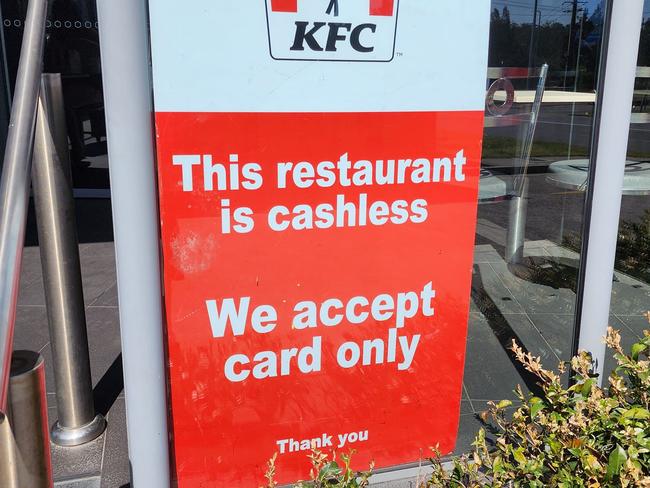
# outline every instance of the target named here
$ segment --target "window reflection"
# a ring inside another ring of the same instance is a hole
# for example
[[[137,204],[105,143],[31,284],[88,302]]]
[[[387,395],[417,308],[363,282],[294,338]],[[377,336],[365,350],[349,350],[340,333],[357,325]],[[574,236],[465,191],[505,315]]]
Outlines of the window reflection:
[[[104,117],[97,16],[94,0],[50,0],[46,34],[46,44],[44,68],[46,72],[61,73],[66,111],[65,115],[68,134],[74,186],[78,189],[108,189],[108,166]],[[19,57],[27,0],[1,0],[7,64],[10,82],[13,88]]]
[[[584,204],[604,14],[604,2],[575,0],[492,0],[489,62],[489,73],[504,67],[528,76],[507,76],[513,92],[509,97],[507,87],[496,92],[495,99],[509,108],[500,118],[513,117],[512,123],[498,123],[499,117],[487,105],[472,295],[465,375],[465,392],[458,451],[466,450],[478,423],[475,414],[483,410],[487,401],[514,397],[513,390],[518,383],[524,390],[537,391],[536,380],[519,366],[508,349],[513,339],[529,351],[540,356],[547,367],[554,367],[571,356]],[[548,68],[541,97],[539,71],[545,64]],[[533,112],[536,116],[530,119],[521,115]]]

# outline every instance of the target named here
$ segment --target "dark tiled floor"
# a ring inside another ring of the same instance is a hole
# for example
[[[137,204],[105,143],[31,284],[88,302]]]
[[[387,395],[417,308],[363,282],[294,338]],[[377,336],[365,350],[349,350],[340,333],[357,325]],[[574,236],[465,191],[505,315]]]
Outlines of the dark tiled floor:
[[[478,429],[483,425],[478,416],[490,400],[513,399],[515,386],[520,383],[525,391],[536,390],[536,382],[517,365],[508,349],[513,339],[541,358],[547,367],[552,368],[570,356],[574,299],[570,277],[576,273],[577,255],[548,241],[527,242],[526,254],[533,266],[524,273],[508,268],[497,248],[484,244],[476,246],[469,331],[457,452],[469,451]],[[108,429],[98,440],[79,448],[52,448],[57,487],[77,487],[121,488],[127,485],[129,477],[118,316],[113,244],[109,242],[81,244],[81,257],[95,399],[98,410],[107,416]],[[41,351],[45,358],[50,422],[56,418],[56,400],[51,367],[51,354],[48,336],[38,247],[27,247],[25,251],[15,337],[15,347]],[[616,275],[611,324],[622,331],[624,345],[630,345],[648,324],[640,314],[650,307],[650,287],[627,276]],[[611,357],[606,366],[611,369]]]
[[[129,474],[125,424],[125,416],[121,368],[119,323],[117,306],[114,247],[112,242],[80,244],[80,248],[87,326],[91,359],[91,371],[97,408],[107,417],[108,429],[100,438],[84,446],[75,448],[63,448],[52,446],[53,468],[57,486],[73,487],[120,487],[129,482]],[[15,349],[25,348],[40,351],[45,359],[49,422],[53,423],[57,417],[55,389],[45,306],[39,251],[38,247],[27,247],[24,252],[14,344]],[[72,480],[79,481],[72,485]]]
[[[554,368],[562,361],[569,360],[572,337],[575,277],[578,263],[577,254],[548,241],[537,241],[526,243],[526,254],[529,265],[525,273],[511,270],[505,263],[499,252],[490,245],[476,245],[471,308],[464,380],[466,397],[461,404],[461,418],[456,452],[461,453],[469,449],[477,430],[483,425],[476,414],[486,409],[488,400],[515,399],[514,390],[517,384],[525,391],[535,390],[537,382],[518,366],[507,349],[512,339],[534,354],[540,356],[546,368]],[[614,283],[610,324],[621,331],[623,346],[629,348],[650,326],[641,314],[650,308],[650,286],[633,278],[617,273]],[[614,363],[610,353],[605,365],[605,376],[611,371]]]

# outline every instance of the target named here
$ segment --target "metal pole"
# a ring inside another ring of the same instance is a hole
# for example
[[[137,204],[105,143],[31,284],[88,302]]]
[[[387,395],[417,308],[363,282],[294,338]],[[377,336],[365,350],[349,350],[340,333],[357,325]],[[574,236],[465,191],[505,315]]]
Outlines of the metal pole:
[[[41,94],[43,94],[43,86],[45,86],[47,103],[46,106],[47,117],[50,125],[50,130],[58,158],[62,166],[68,172],[70,172],[70,153],[69,149],[67,125],[65,111],[65,103],[63,95],[63,85],[60,73],[44,73],[41,78]]]
[[[58,445],[71,446],[80,445],[98,437],[105,429],[105,421],[102,415],[95,415],[79,255],[70,170],[69,164],[63,163],[59,157],[53,140],[49,117],[54,107],[63,107],[61,79],[59,74],[44,74],[42,78],[34,143],[33,183],[38,232],[44,282],[59,418],[52,428],[52,441]]]
[[[575,71],[574,82],[574,92],[577,92],[579,78],[580,56],[582,43],[582,39],[584,27],[584,13],[581,18],[580,25],[578,48]],[[568,148],[567,159],[571,159],[574,130],[575,112],[576,104],[574,101],[571,105],[571,116],[570,120],[569,141]]]
[[[505,257],[508,264],[519,264],[523,261],[524,253],[525,235],[528,195],[528,179],[523,176],[520,192],[512,197],[509,202],[509,215]]]
[[[527,215],[527,206],[529,186],[528,172],[536,128],[541,109],[548,71],[548,64],[544,63],[540,69],[534,100],[530,115],[530,119],[522,145],[520,158],[521,164],[520,173],[514,177],[513,186],[513,193],[510,198],[509,217],[505,256],[507,264],[521,264],[524,256],[525,234]]]
[[[537,25],[537,18],[538,0],[535,0],[533,8],[533,20],[531,26],[531,32],[529,44],[529,55],[528,64],[529,70],[532,69],[535,64],[534,59],[535,52],[534,48],[535,40],[535,33]],[[530,79],[528,79],[527,82],[528,86],[530,83]]]
[[[28,6],[11,116],[0,185],[0,413],[6,409],[14,326],[28,203],[34,126],[43,55],[44,33],[47,8],[47,0],[31,0]]]
[[[5,415],[0,414],[0,483],[3,488],[21,488],[18,473],[18,466],[17,451],[15,445],[15,441],[11,428],[9,418],[11,414],[10,411]]]
[[[12,358],[10,388],[10,414],[0,421],[0,485],[4,488],[51,488],[53,484],[47,416],[47,404],[45,382],[44,361],[39,353],[28,351],[15,351]]]
[[[612,1],[608,0],[609,33],[605,38],[601,60],[599,91],[599,102],[596,108],[589,181],[587,199],[588,213],[583,234],[583,265],[580,273],[576,330],[579,339],[577,345],[580,350],[589,351],[592,355],[596,372],[602,374],[606,349],[602,341],[608,327],[612,286],[626,156],[627,150],[637,58],[642,20],[643,0]]]
[[[168,487],[170,483],[167,422],[165,362],[164,351],[156,177],[154,158],[147,12],[145,0],[99,0],[97,4],[98,9],[108,140],[118,282],[118,292],[127,413],[128,445],[132,471],[132,484],[135,488]]]

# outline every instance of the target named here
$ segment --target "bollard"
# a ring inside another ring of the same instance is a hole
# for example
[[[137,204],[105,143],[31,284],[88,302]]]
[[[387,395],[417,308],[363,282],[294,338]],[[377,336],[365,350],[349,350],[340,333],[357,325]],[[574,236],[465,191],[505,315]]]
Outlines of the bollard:
[[[63,105],[60,75],[43,74],[37,114],[32,178],[45,291],[57,399],[58,419],[52,427],[51,435],[53,443],[63,446],[74,446],[83,444],[97,438],[104,430],[106,424],[103,416],[95,413],[92,390],[88,344],[83,296],[70,167],[58,154],[52,135],[51,120],[57,120],[57,114],[52,114],[52,110]]]
[[[9,389],[9,402],[8,415],[0,419],[0,485],[4,488],[52,488],[53,484],[48,427],[44,364],[41,354],[29,351],[14,351],[12,356]]]
[[[20,488],[18,476],[18,465],[16,457],[17,452],[13,435],[8,416],[0,414],[0,486],[7,488]],[[8,415],[10,414],[8,403]]]
[[[524,256],[525,232],[527,210],[528,190],[528,179],[523,179],[521,190],[519,194],[512,196],[509,202],[509,221],[506,240],[506,252],[505,256],[507,264],[521,264]]]

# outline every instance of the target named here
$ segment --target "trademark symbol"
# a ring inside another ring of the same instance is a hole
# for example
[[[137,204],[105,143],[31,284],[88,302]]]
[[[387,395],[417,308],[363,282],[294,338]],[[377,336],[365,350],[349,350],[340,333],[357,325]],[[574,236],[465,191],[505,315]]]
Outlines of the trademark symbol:
[[[398,57],[402,57],[403,55],[403,53],[401,52],[397,52],[394,54]]]

